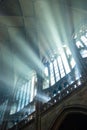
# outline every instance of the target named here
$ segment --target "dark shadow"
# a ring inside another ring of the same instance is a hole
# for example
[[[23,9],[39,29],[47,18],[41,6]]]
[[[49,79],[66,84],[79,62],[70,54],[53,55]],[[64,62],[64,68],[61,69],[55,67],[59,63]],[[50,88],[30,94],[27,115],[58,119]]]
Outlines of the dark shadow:
[[[72,113],[68,114],[61,124],[58,130],[81,130],[85,129],[86,130],[87,128],[87,115],[80,113]]]

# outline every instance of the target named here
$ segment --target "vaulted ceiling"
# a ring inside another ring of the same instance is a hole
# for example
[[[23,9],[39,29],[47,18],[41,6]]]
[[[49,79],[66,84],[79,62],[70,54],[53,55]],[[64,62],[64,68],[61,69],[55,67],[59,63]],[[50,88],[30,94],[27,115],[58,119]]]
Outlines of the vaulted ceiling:
[[[36,65],[38,69],[38,67],[41,67],[41,63],[39,63],[39,61],[38,57],[35,56],[38,55],[38,45],[40,49],[40,53],[42,53],[42,55],[46,55],[46,54],[50,48],[51,51],[53,47],[54,48],[61,46],[62,43],[66,43],[70,44],[70,40],[72,36],[72,35],[81,24],[85,24],[87,21],[87,7],[86,9],[87,2],[83,0],[75,1],[77,0],[24,0],[0,0],[0,65],[1,79],[2,81],[3,77],[6,79],[6,83],[8,80],[10,83],[9,77],[13,76],[12,75],[11,73],[19,71],[26,76],[26,72],[27,74],[32,67],[33,69]],[[14,70],[11,70],[13,66]],[[32,66],[31,62],[32,64],[33,62],[33,67]],[[10,72],[9,70],[8,68],[10,68]]]
[[[0,0],[0,35],[1,33],[0,39],[3,39],[12,40],[14,35],[14,38],[20,35],[21,38],[23,39],[27,39],[30,44],[35,44],[35,42],[38,42],[37,37],[37,35],[42,34],[44,37],[44,39],[47,37],[48,42],[53,41],[54,43],[54,40],[51,35],[52,35],[56,32],[54,31],[58,31],[61,38],[62,42],[64,41],[63,32],[64,31],[63,28],[68,31],[65,32],[67,37],[73,33],[74,32],[74,28],[86,19],[84,16],[86,16],[86,0],[85,2],[82,0],[78,1],[74,0],[51,0]],[[46,36],[49,34],[49,37]],[[38,37],[38,39],[40,38],[42,37]],[[54,28],[55,26],[56,30]],[[35,48],[37,46],[36,44]],[[46,42],[45,40],[43,41]],[[56,25],[53,25],[54,24]],[[51,32],[52,31],[54,32]],[[41,45],[42,47],[42,44]]]

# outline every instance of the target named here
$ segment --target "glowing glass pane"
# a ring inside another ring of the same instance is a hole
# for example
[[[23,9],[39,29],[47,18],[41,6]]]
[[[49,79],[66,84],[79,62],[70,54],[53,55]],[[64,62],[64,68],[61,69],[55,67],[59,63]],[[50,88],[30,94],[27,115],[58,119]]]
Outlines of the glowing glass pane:
[[[26,85],[28,84],[25,83],[23,87],[23,92],[22,97],[23,95],[22,100],[22,104],[21,108],[23,108],[25,106],[26,94],[26,90],[27,86]]]
[[[81,50],[80,53],[83,58],[86,58],[87,56],[87,50]]]
[[[58,59],[58,63],[60,71],[61,77],[61,78],[65,76],[65,74],[62,62],[60,55],[57,59]]]
[[[85,36],[81,36],[81,39],[83,43],[87,46],[87,38]]]
[[[45,72],[45,75],[48,76],[48,67],[45,67],[45,71],[44,69]]]
[[[31,88],[31,93],[30,102],[32,102],[34,97],[34,76],[32,77]]]
[[[26,97],[26,101],[25,105],[27,105],[29,103],[30,93],[30,81],[28,81],[27,86],[27,92]]]
[[[21,100],[19,100],[18,108],[17,109],[17,113],[21,108]]]
[[[57,82],[60,78],[58,69],[57,60],[54,60],[53,65],[54,63],[54,68],[56,79]]]
[[[50,63],[50,71],[53,72],[53,65],[54,64]]]
[[[54,85],[55,83],[54,77],[53,80],[51,77],[51,85]]]
[[[57,62],[55,59],[53,63],[54,65],[55,73],[58,73],[58,69]]]
[[[63,62],[66,73],[67,75],[70,71],[70,68],[66,57],[63,51],[61,56],[63,61]]]
[[[54,73],[53,69],[53,65],[54,64],[50,63],[50,77],[51,85],[55,84]]]
[[[84,47],[80,41],[77,41],[76,44],[77,47],[80,48]]]
[[[26,92],[27,90],[26,96],[26,100],[25,105],[27,105],[29,101],[29,87],[27,82]]]
[[[60,80],[60,76],[59,73],[56,73],[56,81],[59,81]]]

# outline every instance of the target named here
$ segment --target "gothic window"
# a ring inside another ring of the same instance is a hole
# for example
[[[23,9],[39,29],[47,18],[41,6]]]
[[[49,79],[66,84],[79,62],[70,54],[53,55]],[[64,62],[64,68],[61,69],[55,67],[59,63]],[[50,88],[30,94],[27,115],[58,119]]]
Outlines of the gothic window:
[[[17,110],[17,112],[24,108],[25,106],[32,102],[36,94],[36,90],[37,92],[36,88],[37,89],[35,85],[37,84],[35,84],[36,80],[36,74],[35,74],[31,77],[32,78],[28,80],[28,79],[19,78],[21,79],[17,81],[16,86],[16,93],[14,98],[15,100],[15,102],[12,106],[10,114],[14,114]]]
[[[87,32],[83,33],[85,34],[80,34],[80,35],[77,40],[77,37],[76,40],[76,45],[79,50],[80,55],[81,53],[82,58],[86,58],[87,56]]]
[[[65,48],[62,48],[58,50],[58,52],[53,51],[55,52],[52,56],[50,53],[51,58],[50,56],[50,60],[48,65],[46,64],[44,64],[45,67],[44,72],[46,77],[47,77],[49,78],[45,78],[43,84],[43,89],[45,89],[51,86],[52,86],[62,78],[66,76],[66,74],[70,73],[72,68],[74,68],[76,63],[75,62],[74,58],[73,58],[70,50],[66,45]],[[49,69],[49,73],[48,71]]]

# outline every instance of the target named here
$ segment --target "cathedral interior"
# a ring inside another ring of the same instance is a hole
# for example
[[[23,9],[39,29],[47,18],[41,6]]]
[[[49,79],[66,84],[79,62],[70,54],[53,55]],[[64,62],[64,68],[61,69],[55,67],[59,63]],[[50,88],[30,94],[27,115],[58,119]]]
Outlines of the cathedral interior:
[[[81,130],[87,128],[87,64],[87,0],[0,0],[0,130],[66,130]]]

